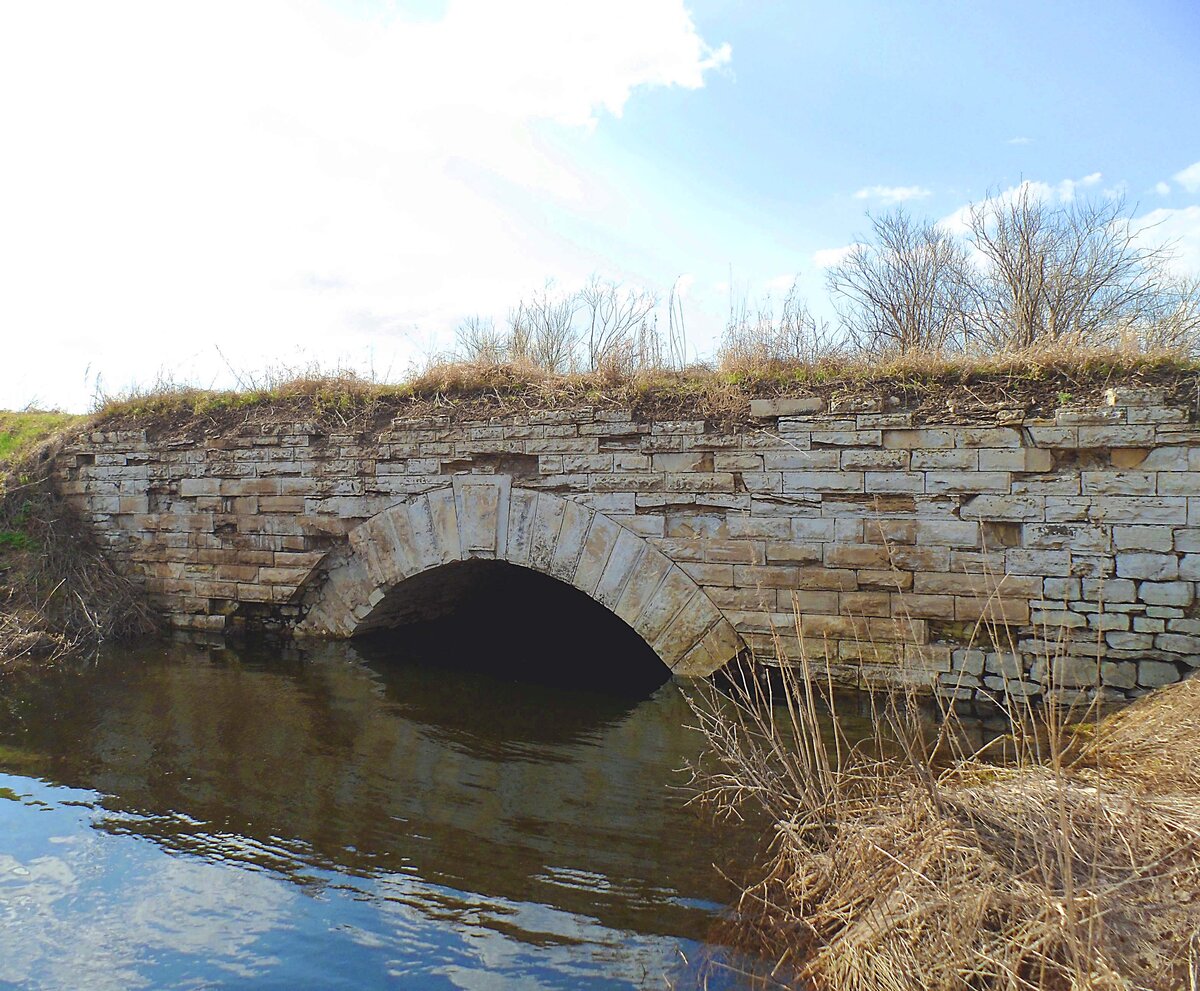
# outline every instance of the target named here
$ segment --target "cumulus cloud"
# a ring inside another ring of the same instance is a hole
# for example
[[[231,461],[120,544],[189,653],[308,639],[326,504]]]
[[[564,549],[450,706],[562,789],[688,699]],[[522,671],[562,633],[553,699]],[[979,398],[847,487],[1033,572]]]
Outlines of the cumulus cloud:
[[[548,141],[548,128],[587,129],[620,116],[637,91],[657,87],[697,88],[731,57],[729,46],[705,43],[681,0],[629,0],[568,4],[550,0],[449,0],[441,18],[414,22],[395,15],[361,16],[306,0],[78,3],[0,5],[0,85],[8,95],[0,122],[7,152],[0,159],[0,276],[8,288],[0,299],[0,322],[29,348],[0,367],[0,406],[33,398],[76,405],[85,365],[101,370],[109,387],[152,377],[159,367],[202,379],[224,375],[214,343],[248,368],[281,356],[362,357],[370,346],[387,346],[401,362],[423,343],[414,332],[445,327],[464,311],[506,306],[516,287],[532,285],[549,273],[586,275],[599,260],[545,222],[548,202],[581,212],[609,207],[619,194]]]
[[[1188,193],[1196,193],[1200,192],[1200,162],[1197,162],[1180,171],[1173,176],[1174,181],[1181,185]]]
[[[1167,244],[1172,254],[1171,267],[1181,276],[1200,277],[1200,204],[1176,209],[1158,208],[1134,219],[1134,226],[1144,232],[1144,237],[1155,244]]]
[[[965,204],[939,221],[939,225],[953,233],[965,233],[969,228],[968,220],[972,206],[981,206],[985,208],[1002,207],[1012,203],[1023,196],[1046,203],[1070,203],[1075,199],[1080,190],[1092,189],[1101,183],[1103,176],[1101,172],[1094,172],[1077,179],[1065,179],[1055,183],[1027,180],[988,196],[974,204]],[[1104,191],[1105,195],[1118,195],[1122,188],[1118,186]]]
[[[839,247],[820,249],[813,253],[812,260],[815,267],[822,269],[834,267],[844,260],[855,248],[855,243]]]
[[[931,190],[918,186],[891,186],[875,185],[859,189],[853,194],[855,199],[864,200],[873,200],[888,204],[899,204],[910,200],[926,198],[931,195]]]
[[[1164,181],[1158,181],[1154,187],[1154,192],[1161,196],[1166,196],[1170,194],[1170,185]]]

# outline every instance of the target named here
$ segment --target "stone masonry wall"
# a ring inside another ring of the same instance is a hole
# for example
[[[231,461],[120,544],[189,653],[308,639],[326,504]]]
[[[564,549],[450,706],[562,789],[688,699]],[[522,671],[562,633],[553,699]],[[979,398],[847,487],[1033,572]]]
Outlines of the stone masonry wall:
[[[754,400],[746,425],[728,430],[702,420],[646,421],[624,411],[589,407],[473,420],[468,415],[397,419],[383,431],[335,430],[312,422],[256,422],[204,436],[124,430],[91,432],[64,446],[57,460],[56,483],[93,527],[114,560],[143,580],[150,598],[178,627],[218,631],[242,626],[295,627],[325,555],[347,545],[347,533],[390,507],[449,485],[457,473],[504,475],[524,490],[547,491],[586,506],[647,540],[705,591],[748,649],[789,663],[806,656],[840,683],[863,687],[910,682],[956,696],[1085,692],[1098,683],[1106,695],[1131,695],[1180,678],[1200,664],[1200,429],[1186,409],[1166,406],[1157,390],[1115,390],[1103,408],[1062,409],[1046,420],[1001,410],[990,423],[921,423],[876,401]]]

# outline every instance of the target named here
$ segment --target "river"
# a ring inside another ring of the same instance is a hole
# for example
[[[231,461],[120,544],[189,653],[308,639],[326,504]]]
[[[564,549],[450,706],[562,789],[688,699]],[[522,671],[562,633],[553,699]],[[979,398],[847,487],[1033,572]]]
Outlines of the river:
[[[22,988],[402,988],[441,989],[744,988],[747,982],[714,934],[738,891],[732,882],[750,870],[758,839],[753,830],[730,830],[687,803],[679,767],[701,749],[680,689],[671,682],[631,695],[608,694],[586,684],[540,684],[410,656],[334,643],[303,653],[291,648],[152,643],[138,649],[109,650],[89,663],[5,691],[0,704],[0,984]]]

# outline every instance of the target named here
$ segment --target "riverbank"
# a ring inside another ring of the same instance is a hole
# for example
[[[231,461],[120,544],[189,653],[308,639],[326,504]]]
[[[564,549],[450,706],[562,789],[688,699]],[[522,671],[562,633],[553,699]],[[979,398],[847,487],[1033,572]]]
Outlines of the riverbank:
[[[55,440],[63,431],[80,428],[87,418],[67,414],[38,412],[0,412],[0,676],[56,663],[67,657],[90,651],[106,641],[150,633],[158,628],[138,586],[112,569],[92,536],[53,488],[49,476],[49,466]]]
[[[725,698],[708,698],[695,710],[710,746],[694,777],[701,798],[726,816],[764,810],[775,824],[769,869],[741,898],[732,935],[738,945],[777,961],[776,976],[786,986],[844,991],[1002,991],[1091,991],[1128,988],[1179,989],[1200,986],[1200,701],[1200,680],[1174,684],[1106,717],[1038,708],[1010,712],[1010,731],[989,756],[963,749],[953,710],[931,735],[912,697],[894,696],[880,705],[878,723],[889,746],[849,747],[844,736],[822,739],[819,729],[821,703],[810,687],[792,679],[774,696],[754,679],[734,684]]]

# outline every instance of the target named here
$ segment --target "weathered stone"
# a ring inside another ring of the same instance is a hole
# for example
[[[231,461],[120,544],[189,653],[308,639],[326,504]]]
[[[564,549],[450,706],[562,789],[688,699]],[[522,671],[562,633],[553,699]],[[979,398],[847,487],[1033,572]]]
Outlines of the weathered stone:
[[[1153,581],[1172,581],[1179,576],[1179,558],[1173,554],[1128,552],[1116,554],[1116,573],[1120,578],[1147,579]]]

